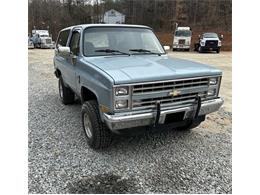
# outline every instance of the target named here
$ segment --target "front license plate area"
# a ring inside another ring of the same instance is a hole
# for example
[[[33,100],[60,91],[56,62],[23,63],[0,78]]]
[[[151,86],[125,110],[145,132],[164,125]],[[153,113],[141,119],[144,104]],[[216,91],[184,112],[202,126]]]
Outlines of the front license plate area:
[[[164,124],[168,124],[176,122],[180,122],[183,121],[185,113],[186,112],[179,112],[175,113],[167,114],[165,120]]]

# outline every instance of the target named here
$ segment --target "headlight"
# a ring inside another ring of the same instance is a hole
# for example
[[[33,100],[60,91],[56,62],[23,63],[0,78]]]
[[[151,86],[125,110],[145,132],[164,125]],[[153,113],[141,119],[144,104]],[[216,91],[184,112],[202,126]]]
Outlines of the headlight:
[[[128,100],[116,100],[115,103],[115,108],[117,109],[121,109],[128,108]]]
[[[211,85],[216,85],[218,81],[218,80],[215,76],[214,78],[210,78],[209,83]]]
[[[205,46],[205,42],[203,41],[200,42],[201,46]]]
[[[118,96],[128,95],[129,91],[129,88],[127,87],[119,87],[115,89],[115,95]]]
[[[218,46],[221,46],[221,41],[218,41]]]
[[[216,93],[216,89],[209,89],[207,95],[208,96],[214,96]]]

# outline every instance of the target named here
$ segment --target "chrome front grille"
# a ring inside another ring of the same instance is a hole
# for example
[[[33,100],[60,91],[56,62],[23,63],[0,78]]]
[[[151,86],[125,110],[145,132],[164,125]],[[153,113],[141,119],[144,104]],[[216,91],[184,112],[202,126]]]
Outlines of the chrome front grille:
[[[133,86],[132,107],[134,109],[155,108],[156,102],[160,100],[161,106],[171,106],[184,104],[193,103],[197,95],[202,96],[200,97],[205,98],[207,94],[209,83],[209,78],[194,78],[192,79],[187,79],[171,81],[159,82],[154,83],[140,84]]]
[[[218,45],[218,41],[216,40],[207,40],[205,44],[205,46],[210,47],[217,47]]]
[[[46,44],[51,44],[52,40],[51,42],[51,39],[46,39]]]
[[[185,39],[180,39],[179,42],[179,44],[185,44]]]

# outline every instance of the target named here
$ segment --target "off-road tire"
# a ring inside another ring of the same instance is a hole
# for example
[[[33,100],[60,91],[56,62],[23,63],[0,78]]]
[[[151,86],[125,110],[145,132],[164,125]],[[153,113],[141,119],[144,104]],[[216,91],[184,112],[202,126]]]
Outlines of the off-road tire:
[[[97,101],[95,100],[89,100],[91,101],[86,101],[82,106],[82,121],[83,129],[85,133],[87,140],[88,145],[92,148],[97,150],[106,148],[110,146],[112,139],[112,133],[108,128],[101,120]],[[84,123],[84,118],[86,114],[88,116],[90,120],[91,126],[90,131],[91,129],[92,136],[90,137],[87,135]]]
[[[73,91],[69,88],[65,86],[63,81],[61,77],[60,76],[58,83],[59,87],[58,85],[59,89],[59,95],[61,100],[64,105],[65,103],[65,105],[74,103],[75,95]]]

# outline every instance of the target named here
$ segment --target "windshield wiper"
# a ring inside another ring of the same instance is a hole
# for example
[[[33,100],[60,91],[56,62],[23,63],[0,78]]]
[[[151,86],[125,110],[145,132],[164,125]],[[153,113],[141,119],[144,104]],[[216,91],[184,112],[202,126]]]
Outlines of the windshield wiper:
[[[95,52],[101,52],[110,53],[114,54],[112,53],[117,53],[125,55],[129,55],[130,57],[130,54],[128,53],[122,52],[118,50],[108,49],[102,49],[98,50],[95,50]]]
[[[156,53],[149,50],[143,49],[131,49],[128,51],[134,51],[135,52],[142,53],[155,54],[161,56],[161,53]]]

